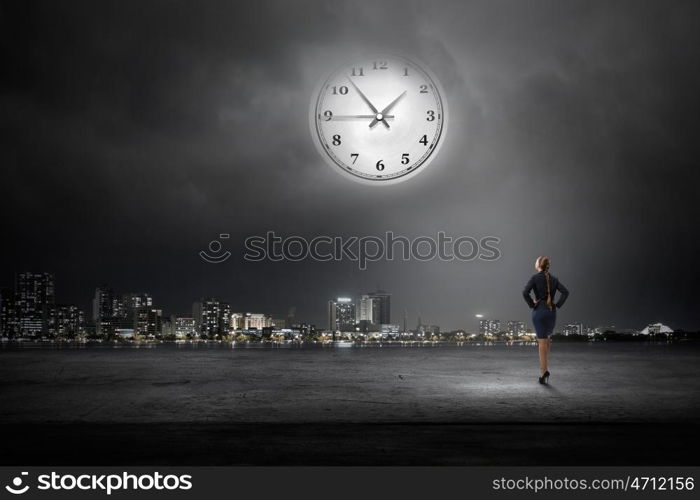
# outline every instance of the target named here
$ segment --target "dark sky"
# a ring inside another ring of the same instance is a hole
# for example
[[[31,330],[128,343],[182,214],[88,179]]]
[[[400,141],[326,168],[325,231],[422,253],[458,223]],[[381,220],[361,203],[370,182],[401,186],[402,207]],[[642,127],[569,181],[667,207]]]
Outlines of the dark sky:
[[[539,253],[552,256],[552,270],[572,292],[559,321],[638,328],[659,320],[675,328],[700,329],[698,254],[700,126],[700,10],[697,2],[375,1],[152,2],[1,2],[0,35],[3,56],[0,92],[0,211],[2,218],[0,285],[11,286],[16,270],[53,271],[56,275],[58,300],[87,306],[97,283],[106,281],[119,291],[150,291],[166,312],[189,312],[193,300],[206,293],[230,301],[234,309],[283,314],[293,304],[301,317],[325,326],[325,302],[334,295],[364,293],[379,286],[393,293],[393,320],[399,323],[406,307],[412,327],[419,311],[426,322],[473,329],[475,312],[502,319],[529,319],[520,292]],[[358,50],[399,52],[422,60],[443,83],[450,120],[443,148],[425,173],[394,186],[368,187],[335,174],[313,148],[307,117],[314,86],[348,55]],[[383,235],[387,230],[410,237],[437,234],[499,237],[502,256],[497,262],[376,262],[361,272],[353,262],[252,263],[243,261],[243,238],[270,230],[282,235]],[[232,259],[218,266],[202,262],[197,253],[221,232],[231,232]]]

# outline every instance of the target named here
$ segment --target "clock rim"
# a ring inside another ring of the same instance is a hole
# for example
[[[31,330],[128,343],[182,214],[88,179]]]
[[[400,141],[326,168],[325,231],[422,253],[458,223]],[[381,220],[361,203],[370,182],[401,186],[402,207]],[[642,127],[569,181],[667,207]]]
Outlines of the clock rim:
[[[331,168],[342,176],[362,184],[375,186],[401,183],[416,176],[425,170],[428,165],[434,160],[443,143],[447,128],[448,114],[445,93],[440,82],[430,68],[422,60],[393,52],[382,52],[362,53],[346,59],[345,63],[336,66],[333,71],[326,73],[316,86],[310,103],[309,122],[314,144],[317,150]],[[417,67],[426,74],[435,88],[441,107],[442,115],[440,132],[432,150],[425,160],[416,168],[399,176],[385,179],[373,179],[359,176],[342,167],[331,157],[323,146],[318,130],[317,108],[321,93],[325,87],[330,78],[356,60],[368,58],[378,58],[380,57],[398,59]]]

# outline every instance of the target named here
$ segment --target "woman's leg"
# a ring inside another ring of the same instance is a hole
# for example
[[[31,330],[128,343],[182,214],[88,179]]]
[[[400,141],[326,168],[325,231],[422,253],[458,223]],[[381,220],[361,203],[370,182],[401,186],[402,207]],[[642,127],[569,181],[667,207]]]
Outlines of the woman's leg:
[[[556,308],[551,311],[551,324],[548,329],[549,330],[548,343],[548,356],[551,351],[552,338],[551,335],[553,335],[556,322]]]
[[[540,366],[540,372],[542,376],[547,370],[548,355],[550,339],[538,339],[538,346]]]

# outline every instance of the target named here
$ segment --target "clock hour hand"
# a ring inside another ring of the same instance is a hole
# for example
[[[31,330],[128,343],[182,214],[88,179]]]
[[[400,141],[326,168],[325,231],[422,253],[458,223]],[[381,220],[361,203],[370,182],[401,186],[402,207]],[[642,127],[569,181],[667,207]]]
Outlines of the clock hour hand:
[[[370,128],[373,128],[378,122],[381,119],[380,116],[382,117],[387,113],[406,95],[407,91],[406,90],[380,112],[376,114],[378,115],[374,119],[369,125]]]
[[[376,121],[376,115],[379,114],[377,109],[369,100],[365,95],[348,76],[347,78],[351,85],[355,89],[362,99],[369,107],[375,115],[375,119]],[[382,121],[387,128],[391,128],[386,121],[382,120]]]

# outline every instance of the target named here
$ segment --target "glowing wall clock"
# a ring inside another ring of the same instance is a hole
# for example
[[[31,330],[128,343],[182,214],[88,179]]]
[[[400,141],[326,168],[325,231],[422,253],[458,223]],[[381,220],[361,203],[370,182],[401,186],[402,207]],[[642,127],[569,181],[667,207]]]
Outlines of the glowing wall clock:
[[[324,81],[311,104],[311,130],[317,149],[333,168],[360,181],[379,185],[405,180],[424,170],[436,155],[446,131],[446,106],[439,83],[425,68],[403,57],[395,56],[377,56],[356,60],[337,69]]]

